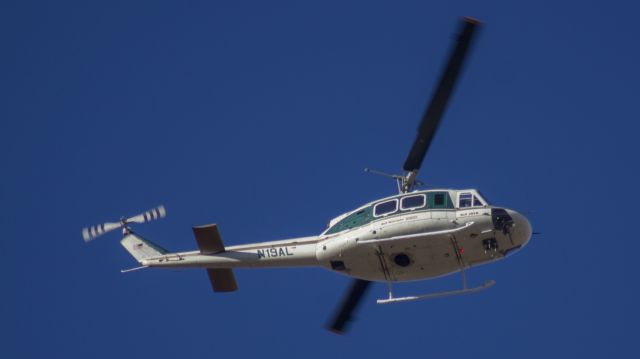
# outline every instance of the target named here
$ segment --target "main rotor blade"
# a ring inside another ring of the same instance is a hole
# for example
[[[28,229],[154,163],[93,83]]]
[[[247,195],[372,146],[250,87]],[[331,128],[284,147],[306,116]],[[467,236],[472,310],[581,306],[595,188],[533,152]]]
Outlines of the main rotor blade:
[[[457,41],[450,55],[449,60],[445,69],[441,76],[438,86],[424,114],[418,130],[417,136],[403,167],[405,171],[415,171],[419,169],[437,129],[462,68],[469,47],[472,41],[476,28],[480,24],[477,20],[469,18],[464,18],[461,26],[462,30],[458,36]]]
[[[336,333],[341,334],[345,332],[347,324],[353,319],[353,312],[355,311],[363,296],[365,294],[371,283],[370,281],[355,279],[352,284],[350,289],[340,305],[328,327],[328,329]]]

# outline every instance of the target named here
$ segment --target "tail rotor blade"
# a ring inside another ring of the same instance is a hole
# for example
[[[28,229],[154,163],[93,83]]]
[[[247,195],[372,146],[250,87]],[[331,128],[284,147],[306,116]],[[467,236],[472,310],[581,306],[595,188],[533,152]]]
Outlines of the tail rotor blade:
[[[125,220],[125,223],[143,223],[162,218],[166,217],[166,212],[165,207],[161,205],[153,209],[147,211],[143,213],[129,218]]]
[[[113,230],[121,227],[121,223],[106,222],[102,224],[89,227],[83,228],[82,232],[83,238],[85,242],[89,242],[99,236]]]
[[[85,242],[89,242],[97,237],[115,229],[124,227],[124,232],[128,233],[132,232],[129,226],[130,223],[143,223],[166,217],[166,211],[163,205],[157,207],[135,216],[125,219],[122,216],[120,222],[109,222],[98,225],[82,228],[82,235]]]
[[[370,286],[371,282],[369,281],[359,279],[355,279],[352,283],[351,287],[344,298],[328,327],[328,329],[336,333],[341,334],[345,333],[347,325],[353,318],[353,314],[357,308],[362,298]]]

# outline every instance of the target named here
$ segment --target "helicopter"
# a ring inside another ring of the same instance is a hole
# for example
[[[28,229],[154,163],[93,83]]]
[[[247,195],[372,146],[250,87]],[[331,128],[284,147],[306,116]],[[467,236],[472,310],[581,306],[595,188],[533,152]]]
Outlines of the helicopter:
[[[473,18],[462,18],[461,28],[435,91],[420,122],[414,142],[403,166],[404,175],[392,175],[372,170],[366,171],[391,177],[397,182],[398,194],[372,201],[332,219],[326,229],[318,235],[274,241],[228,246],[224,246],[217,224],[209,224],[192,228],[199,249],[185,252],[170,252],[156,244],[143,238],[131,229],[131,224],[143,223],[165,217],[167,211],[161,206],[132,217],[82,229],[82,234],[86,243],[114,229],[122,229],[123,237],[120,242],[140,265],[125,272],[146,268],[206,268],[214,292],[232,292],[239,289],[232,269],[241,268],[291,267],[318,266],[352,278],[352,284],[328,324],[328,329],[337,333],[345,332],[358,305],[373,282],[382,282],[388,285],[388,296],[377,300],[378,304],[396,303],[478,292],[494,285],[495,281],[491,280],[473,288],[467,285],[465,270],[478,265],[495,262],[524,247],[532,237],[532,228],[526,217],[511,209],[491,205],[477,189],[437,189],[415,190],[423,183],[416,178],[446,108],[480,23]],[[397,282],[432,279],[460,272],[462,277],[462,287],[456,290],[398,297],[393,295],[393,284]]]

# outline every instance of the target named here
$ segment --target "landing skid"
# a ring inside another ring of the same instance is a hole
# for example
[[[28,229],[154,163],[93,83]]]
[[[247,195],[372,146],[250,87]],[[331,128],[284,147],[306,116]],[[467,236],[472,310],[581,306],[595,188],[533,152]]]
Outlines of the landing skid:
[[[411,301],[418,300],[424,300],[428,299],[444,297],[457,295],[474,293],[488,288],[494,285],[497,282],[494,280],[490,280],[479,286],[472,288],[465,288],[457,290],[439,292],[415,296],[395,297],[391,295],[386,299],[378,299],[376,304],[385,304],[390,303]]]
[[[479,286],[471,288],[468,288],[464,269],[461,270],[463,284],[463,288],[461,289],[449,291],[438,292],[415,296],[393,297],[392,286],[391,282],[388,282],[389,297],[385,299],[378,299],[376,304],[383,304],[401,302],[430,299],[458,295],[474,293],[491,287],[496,284],[496,280],[489,280]]]

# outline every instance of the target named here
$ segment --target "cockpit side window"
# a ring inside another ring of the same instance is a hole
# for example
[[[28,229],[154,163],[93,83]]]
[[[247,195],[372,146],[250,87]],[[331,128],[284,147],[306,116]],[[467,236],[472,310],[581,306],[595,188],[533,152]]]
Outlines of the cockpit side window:
[[[419,208],[424,207],[426,202],[426,196],[423,194],[418,194],[420,195],[408,196],[401,199],[401,209],[404,210],[411,210]]]
[[[472,205],[473,195],[470,193],[461,193],[459,196],[459,208],[464,208],[473,206]]]
[[[477,207],[481,207],[485,205],[484,204],[478,197],[479,196],[474,195],[471,193],[461,193],[459,196],[459,208]]]
[[[393,199],[393,200],[382,202],[375,205],[374,210],[374,216],[377,217],[390,214],[397,211],[398,207],[398,201],[397,199]]]

